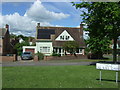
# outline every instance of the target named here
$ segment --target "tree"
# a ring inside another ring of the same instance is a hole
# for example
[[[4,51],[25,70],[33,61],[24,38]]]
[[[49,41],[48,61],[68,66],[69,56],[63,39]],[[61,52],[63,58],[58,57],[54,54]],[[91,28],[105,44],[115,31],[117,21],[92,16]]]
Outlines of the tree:
[[[79,47],[78,43],[74,41],[68,41],[64,43],[63,48],[65,50],[71,54],[75,54],[76,56],[76,53],[75,53]]]
[[[17,35],[13,34],[10,34],[10,38],[17,38]]]
[[[15,49],[17,50],[17,54],[20,55],[21,55],[22,51],[22,47],[25,46],[29,46],[29,42],[23,42],[21,43],[17,43],[14,48]]]
[[[95,40],[99,39],[97,43],[96,41],[96,44],[102,40],[109,39],[107,40],[112,40],[114,41],[113,54],[113,61],[116,62],[116,45],[118,36],[120,36],[120,6],[118,2],[85,2],[81,3],[78,4],[77,2],[77,4],[73,3],[74,6],[76,6],[76,8],[86,8],[87,10],[88,11],[83,11],[83,15],[82,13],[83,18],[83,22],[87,24],[88,26],[87,31],[89,31],[90,40],[92,40],[97,41]],[[105,46],[101,46],[99,47],[103,47]],[[95,45],[94,48],[96,48]],[[99,50],[98,48],[97,50]]]
[[[103,54],[108,52],[110,49],[110,47],[109,46],[111,41],[107,38],[101,39],[98,37],[94,37],[96,38],[92,38],[88,40],[87,41],[88,46],[87,50],[91,51],[91,52],[93,56],[92,58],[97,59],[103,59],[103,57],[104,59]]]
[[[18,35],[17,38],[21,38],[25,41],[28,41],[29,37],[21,35]]]

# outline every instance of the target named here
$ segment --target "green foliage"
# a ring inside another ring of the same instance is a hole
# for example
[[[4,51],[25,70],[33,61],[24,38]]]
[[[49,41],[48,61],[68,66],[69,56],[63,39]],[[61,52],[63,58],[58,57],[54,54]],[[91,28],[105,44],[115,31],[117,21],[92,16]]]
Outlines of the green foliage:
[[[111,42],[108,38],[105,38],[101,39],[97,37],[93,37],[95,38],[92,38],[87,41],[88,45],[88,49],[93,53],[95,53],[99,52],[104,53],[109,50],[110,50],[110,47],[109,46]]]
[[[28,41],[29,39],[29,37],[21,35],[16,36],[19,38],[21,38],[25,41]]]
[[[10,34],[10,38],[17,38],[17,35],[13,34]]]
[[[56,56],[60,57],[61,55],[54,52],[53,51],[52,56]]]
[[[21,37],[24,41],[21,43],[19,43],[19,42],[15,44],[14,49],[17,50],[17,54],[20,55],[21,55],[22,51],[22,47],[25,46],[29,46],[29,42],[29,38],[33,39],[33,37],[29,37],[21,35],[18,35],[18,36],[14,34],[10,34],[10,38],[16,38],[18,41]],[[34,46],[36,45],[35,44],[31,45],[31,46]]]
[[[29,45],[32,46],[36,46],[36,43],[31,44],[33,45]]]
[[[77,10],[79,8],[85,8],[87,11],[84,10],[82,15],[80,16],[83,16],[83,22],[87,24],[88,26],[87,31],[89,31],[90,40],[89,41],[89,47],[92,52],[97,53],[95,52],[100,52],[102,53],[107,50],[109,45],[107,45],[111,43],[110,42],[109,40],[114,40],[114,55],[115,58],[116,51],[116,44],[118,36],[120,36],[120,6],[118,2],[83,2],[78,4],[73,3],[73,6],[76,6]],[[117,60],[114,58],[114,62],[115,61]]]
[[[44,58],[44,54],[39,52],[36,54],[38,56],[38,60],[43,60]]]
[[[29,46],[29,42],[23,42],[21,43],[17,43],[14,47],[15,50],[16,48],[18,55],[21,55],[22,51],[22,47],[25,46]]]
[[[63,48],[63,49],[72,54],[76,52],[76,51],[79,47],[78,43],[74,41],[68,41],[64,43]]]

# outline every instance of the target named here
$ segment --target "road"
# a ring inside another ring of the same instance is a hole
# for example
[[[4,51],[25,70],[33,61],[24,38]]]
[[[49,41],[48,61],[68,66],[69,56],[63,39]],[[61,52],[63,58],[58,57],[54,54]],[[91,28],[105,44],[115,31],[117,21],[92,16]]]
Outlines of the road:
[[[18,61],[14,62],[3,62],[2,64],[3,68],[5,66],[57,66],[70,65],[89,65],[92,63],[90,62],[62,62],[64,63],[60,62],[47,62],[43,61],[45,62],[41,62],[37,61],[39,62],[29,61]]]

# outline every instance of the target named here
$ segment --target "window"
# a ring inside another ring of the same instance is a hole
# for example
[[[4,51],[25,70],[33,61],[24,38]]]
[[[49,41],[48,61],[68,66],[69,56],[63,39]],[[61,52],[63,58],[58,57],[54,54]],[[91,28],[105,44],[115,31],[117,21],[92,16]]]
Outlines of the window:
[[[82,49],[81,50],[80,48],[79,53],[82,53]]]
[[[50,47],[40,47],[40,52],[43,53],[49,53],[50,51]]]
[[[40,52],[42,52],[42,47],[40,47]]]
[[[43,47],[43,52],[47,52],[47,47]]]
[[[70,39],[69,38],[69,36],[66,36],[66,40]]]
[[[62,39],[62,36],[60,36],[60,39]]]
[[[50,52],[50,47],[48,47],[47,50],[47,52]]]
[[[60,39],[63,40],[69,40],[70,37],[68,36],[60,36]]]

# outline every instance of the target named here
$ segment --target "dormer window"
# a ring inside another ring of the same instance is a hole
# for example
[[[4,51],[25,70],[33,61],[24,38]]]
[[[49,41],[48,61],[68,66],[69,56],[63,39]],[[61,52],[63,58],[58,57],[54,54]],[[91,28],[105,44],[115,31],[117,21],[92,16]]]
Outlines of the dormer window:
[[[60,39],[63,40],[64,40],[64,36],[60,36]]]
[[[70,36],[60,36],[60,39],[63,40],[69,40]]]
[[[69,40],[69,36],[66,36],[66,40]]]
[[[60,36],[60,39],[62,39],[62,36]]]

